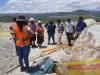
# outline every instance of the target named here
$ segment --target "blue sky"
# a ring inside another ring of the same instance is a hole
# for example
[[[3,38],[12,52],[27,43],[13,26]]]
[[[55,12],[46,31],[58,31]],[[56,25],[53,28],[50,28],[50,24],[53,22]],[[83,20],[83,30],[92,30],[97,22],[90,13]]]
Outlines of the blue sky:
[[[0,7],[3,7],[6,3],[8,0],[0,0]]]
[[[19,12],[26,13],[40,13],[55,12],[68,12],[81,9],[86,10],[100,10],[100,0],[0,0],[0,13],[21,13]]]

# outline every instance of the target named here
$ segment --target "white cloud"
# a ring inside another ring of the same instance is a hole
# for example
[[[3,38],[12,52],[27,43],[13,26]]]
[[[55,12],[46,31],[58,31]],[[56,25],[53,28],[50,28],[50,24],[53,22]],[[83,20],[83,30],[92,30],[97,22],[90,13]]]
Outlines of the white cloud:
[[[0,12],[6,12],[4,13],[11,12],[16,12],[16,13],[20,12],[24,13],[22,12],[27,13],[38,13],[53,12],[70,12],[71,11],[80,9],[93,10],[93,9],[98,10],[100,6],[100,0],[9,0],[6,4],[5,6],[0,9]]]

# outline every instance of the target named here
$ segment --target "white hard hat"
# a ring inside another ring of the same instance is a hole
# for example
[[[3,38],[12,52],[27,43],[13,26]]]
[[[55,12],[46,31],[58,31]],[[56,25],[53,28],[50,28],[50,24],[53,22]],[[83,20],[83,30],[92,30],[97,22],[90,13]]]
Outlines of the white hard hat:
[[[38,21],[38,23],[43,23],[40,21]]]
[[[29,21],[35,21],[35,19],[34,18],[30,18]]]

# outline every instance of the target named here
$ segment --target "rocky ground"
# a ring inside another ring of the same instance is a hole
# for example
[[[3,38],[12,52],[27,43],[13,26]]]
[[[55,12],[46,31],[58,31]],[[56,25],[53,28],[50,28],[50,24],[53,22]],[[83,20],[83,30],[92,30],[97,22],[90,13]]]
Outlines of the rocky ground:
[[[18,63],[15,50],[13,41],[11,40],[9,40],[9,38],[0,37],[0,75],[2,75],[7,72],[11,69],[15,67],[17,67],[15,66],[19,64]]]
[[[7,72],[11,70],[11,69],[16,67],[18,64],[18,57],[17,59],[14,43],[12,39],[11,41],[11,37],[9,31],[9,27],[10,23],[0,23],[0,75],[5,75],[3,74],[10,75],[28,75],[30,74],[22,73],[19,71],[19,67],[15,69],[13,69],[15,70],[7,74]],[[68,59],[69,55],[69,53],[66,57],[66,55],[63,49],[57,49],[60,51],[57,51],[49,55],[47,56],[49,56],[54,60],[58,61],[66,59],[66,61],[70,59]],[[39,61],[41,58],[34,60],[33,60],[35,57],[40,55],[42,50],[43,49],[35,48],[36,49],[31,49],[29,60],[30,58],[34,58],[30,60],[33,61],[29,63],[32,65],[35,61]],[[45,39],[45,40],[43,44],[43,45],[49,47],[47,48],[52,48],[56,46],[57,45],[47,45],[47,37],[48,39],[47,33],[45,28],[45,35],[44,33]],[[63,43],[63,44],[67,44],[67,40],[64,32],[62,39]],[[94,20],[92,23],[92,20],[86,20],[87,24],[90,25],[94,23]],[[55,34],[56,42],[57,42],[58,35],[56,30],[56,36]],[[99,33],[98,29],[99,30],[97,27],[98,30],[97,30],[96,29],[95,34],[97,34],[97,32],[98,31],[98,35]],[[98,39],[100,38],[95,38]],[[67,57],[67,59],[65,58]]]

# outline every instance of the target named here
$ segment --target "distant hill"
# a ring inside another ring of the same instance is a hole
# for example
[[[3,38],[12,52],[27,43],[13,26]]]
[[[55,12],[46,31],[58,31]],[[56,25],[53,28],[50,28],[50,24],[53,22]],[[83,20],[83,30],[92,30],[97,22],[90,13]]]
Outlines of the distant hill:
[[[51,16],[56,17],[54,16],[58,17],[57,16],[63,17],[61,16],[66,17],[66,16],[70,17],[68,16],[72,17],[83,16],[87,17],[100,18],[100,11],[92,11],[80,10],[76,10],[78,11],[68,12],[61,12],[47,13],[39,13],[35,14],[31,13],[7,13],[5,14],[1,13],[0,16],[0,21],[11,21],[12,16],[13,17],[17,17],[19,15],[25,15],[28,19],[30,17],[34,17],[41,20],[42,18],[42,20],[48,17],[53,17]]]
[[[35,14],[31,13],[10,13],[6,14],[8,13],[5,14],[1,13],[0,16],[14,16],[15,17],[19,15],[32,16],[58,16],[71,15],[72,14],[73,15],[86,14],[100,14],[100,11],[92,11],[80,10],[76,10],[78,11],[68,12],[61,12],[47,13],[39,13]]]

